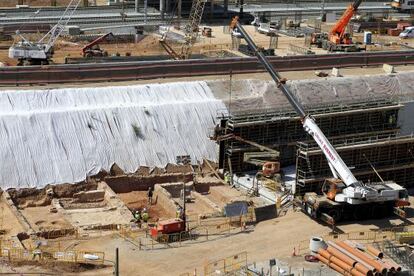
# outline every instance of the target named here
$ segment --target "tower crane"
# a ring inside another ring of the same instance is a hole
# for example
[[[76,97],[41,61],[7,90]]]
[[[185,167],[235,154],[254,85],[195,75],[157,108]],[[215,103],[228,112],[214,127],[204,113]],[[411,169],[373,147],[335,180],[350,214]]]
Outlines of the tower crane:
[[[167,37],[168,31],[164,33],[159,41],[161,45],[172,58],[176,60],[187,59],[191,56],[192,47],[196,40],[198,35],[199,29],[199,25],[200,25],[205,6],[206,0],[193,0],[188,23],[184,26],[185,41],[181,48],[180,52],[175,51],[167,41]]]
[[[300,117],[304,129],[315,141],[327,159],[329,167],[333,175],[333,178],[326,179],[325,184],[323,189],[324,195],[318,195],[315,193],[306,193],[301,202],[303,210],[312,217],[321,219],[327,222],[332,223],[351,217],[355,219],[362,219],[377,216],[384,216],[389,214],[393,211],[401,216],[405,216],[405,212],[400,208],[409,205],[408,197],[408,193],[406,189],[392,181],[367,184],[357,180],[335,149],[331,144],[317,124],[313,117],[307,113],[302,105],[295,97],[285,84],[286,80],[276,71],[239,22],[236,16],[232,21],[230,26],[232,29],[237,28],[256,55],[261,64],[262,64],[275,82],[278,88],[281,90]]]
[[[18,60],[18,65],[43,65],[48,64],[53,55],[53,47],[59,37],[64,30],[70,20],[75,12],[79,5],[82,0],[71,0],[68,5],[66,9],[58,21],[57,24],[52,27],[47,34],[43,36],[40,40],[36,42],[31,42],[21,35],[17,30],[16,34],[20,36],[21,40],[9,48],[9,57]]]

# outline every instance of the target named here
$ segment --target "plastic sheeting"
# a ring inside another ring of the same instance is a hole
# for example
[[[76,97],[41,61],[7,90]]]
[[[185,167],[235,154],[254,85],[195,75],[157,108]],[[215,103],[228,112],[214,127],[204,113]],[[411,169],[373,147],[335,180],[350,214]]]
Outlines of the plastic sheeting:
[[[208,139],[209,132],[216,124],[217,111],[226,108],[220,100],[215,99],[205,82],[161,84],[115,87],[93,88],[72,88],[51,90],[5,91],[0,92],[0,154],[2,162],[0,164],[0,188],[19,187],[40,187],[47,184],[72,183],[84,180],[87,176],[96,174],[103,169],[108,171],[115,162],[126,172],[135,172],[140,165],[164,167],[168,163],[175,163],[177,155],[190,155],[193,161],[203,158],[216,160],[216,147],[214,142]]]
[[[393,98],[405,102],[414,100],[414,72],[402,72],[394,75],[380,75],[349,77],[334,77],[314,79],[288,81],[287,85],[298,99],[304,106],[319,106],[325,103],[335,103],[342,102],[345,106],[347,102],[354,102],[360,100],[379,98]],[[292,109],[284,94],[275,86],[274,81],[250,80],[232,81],[231,89],[229,82],[211,82],[209,85],[216,97],[223,99],[227,106],[231,106],[231,113],[244,113],[248,111],[254,111],[266,109]],[[229,94],[230,90],[232,95],[230,101]]]
[[[216,123],[216,115],[227,113],[227,106],[231,106],[231,112],[244,112],[248,110],[256,110],[285,108],[290,106],[283,95],[275,86],[273,82],[256,80],[232,81],[195,82],[92,88],[73,88],[50,90],[0,91],[0,158],[0,187],[41,187],[47,184],[72,183],[84,180],[87,176],[95,174],[102,170],[109,170],[114,163],[126,172],[133,172],[141,166],[162,167],[169,163],[174,163],[178,155],[190,155],[193,162],[205,158],[217,160],[217,147],[208,137]],[[414,73],[400,73],[394,76],[386,75],[294,81],[288,83],[295,95],[305,106],[336,102],[344,103],[348,100],[354,100],[389,96],[406,102],[414,99]],[[403,125],[412,120],[409,114]]]

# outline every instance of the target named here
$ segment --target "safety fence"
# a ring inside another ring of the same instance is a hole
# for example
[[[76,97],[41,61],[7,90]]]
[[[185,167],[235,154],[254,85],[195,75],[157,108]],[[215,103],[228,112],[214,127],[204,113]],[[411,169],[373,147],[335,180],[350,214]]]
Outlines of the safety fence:
[[[395,241],[399,233],[400,229],[382,229],[384,230],[372,231],[359,231],[346,233],[334,234],[330,234],[320,237],[326,241],[334,241],[353,240],[365,243],[379,242],[387,240]],[[296,254],[303,254],[309,251],[309,240],[304,240],[295,246]]]
[[[132,231],[119,232],[120,236],[137,246],[141,250],[147,250],[162,249],[181,246],[183,242],[187,243],[195,243],[218,239],[230,235],[234,235],[246,231],[249,227],[246,222],[247,222],[252,218],[248,216],[242,216],[235,218],[215,218],[200,222],[198,226],[188,228],[191,230],[177,233],[167,234],[160,234],[156,237],[151,237],[149,228],[146,228],[145,231],[130,232]]]
[[[9,261],[35,261],[46,262],[55,261],[64,262],[81,263],[101,265],[104,263],[105,257],[104,252],[92,251],[83,251],[75,250],[59,251],[51,249],[44,249],[40,248],[30,249],[25,249],[20,247],[16,247],[6,241],[2,241],[0,248],[0,258],[4,258]]]
[[[215,275],[227,275],[233,273],[237,271],[247,271],[247,252],[242,252],[222,259],[207,263],[204,267],[204,276]]]

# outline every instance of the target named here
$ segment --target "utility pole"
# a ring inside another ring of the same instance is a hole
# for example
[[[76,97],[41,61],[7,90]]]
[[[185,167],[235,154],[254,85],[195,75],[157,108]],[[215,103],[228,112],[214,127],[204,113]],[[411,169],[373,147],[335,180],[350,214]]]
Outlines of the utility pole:
[[[183,206],[182,217],[181,219],[183,220],[185,228],[185,231],[187,231],[186,216],[186,197],[185,182],[183,178]]]
[[[116,252],[115,267],[115,276],[119,276],[119,248],[116,248]]]
[[[148,0],[144,0],[144,23],[146,26],[147,22],[147,14]]]

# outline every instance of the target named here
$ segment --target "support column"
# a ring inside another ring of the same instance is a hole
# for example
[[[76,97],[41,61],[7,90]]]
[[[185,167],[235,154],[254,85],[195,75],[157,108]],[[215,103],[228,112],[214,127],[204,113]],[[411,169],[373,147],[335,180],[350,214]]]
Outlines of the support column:
[[[178,25],[181,26],[181,22],[182,10],[182,0],[178,0],[177,12],[178,20]]]
[[[165,10],[165,4],[164,0],[160,0],[160,10],[161,20],[164,20]]]
[[[148,0],[144,0],[144,24],[147,25],[147,17],[148,9],[147,11],[148,5]]]
[[[135,0],[135,12],[138,13],[139,11],[139,0]]]
[[[224,8],[224,17],[226,17],[227,19],[228,13],[228,5],[229,1],[228,0],[224,0],[224,6],[223,4]]]
[[[239,18],[242,19],[243,17],[244,0],[239,0],[240,5],[239,14]]]
[[[211,4],[210,9],[210,21],[212,21],[214,17],[214,0],[210,0],[210,6]]]
[[[167,14],[170,13],[171,9],[171,4],[170,0],[165,0],[165,10]]]

